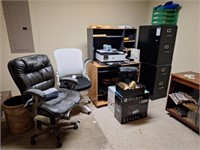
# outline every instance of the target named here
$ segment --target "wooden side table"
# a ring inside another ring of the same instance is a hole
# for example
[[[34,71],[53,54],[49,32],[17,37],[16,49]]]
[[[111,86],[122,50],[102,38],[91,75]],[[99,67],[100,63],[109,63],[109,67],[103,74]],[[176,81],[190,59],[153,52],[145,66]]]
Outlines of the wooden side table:
[[[171,81],[169,89],[169,93],[167,98],[166,111],[168,111],[169,115],[174,117],[180,121],[185,124],[198,133],[199,133],[200,124],[199,121],[200,108],[199,110],[200,104],[199,94],[200,90],[200,74],[195,72],[189,71],[187,72],[185,72],[175,73],[171,75]],[[178,96],[173,97],[172,95],[175,93],[179,93],[177,92],[182,92],[187,94],[191,96],[191,100],[194,99],[194,101],[180,101]]]

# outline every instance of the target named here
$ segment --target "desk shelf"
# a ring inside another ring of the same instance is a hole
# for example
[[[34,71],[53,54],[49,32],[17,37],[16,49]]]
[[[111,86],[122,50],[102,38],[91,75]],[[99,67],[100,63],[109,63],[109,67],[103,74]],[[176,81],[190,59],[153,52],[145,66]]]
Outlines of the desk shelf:
[[[87,28],[87,35],[88,53],[88,58],[92,60],[96,60],[95,56],[96,50],[103,49],[103,45],[106,44],[111,45],[111,47],[118,50],[119,51],[124,51],[126,47],[127,48],[135,48],[136,46],[136,35],[137,29],[133,28],[93,28]]]

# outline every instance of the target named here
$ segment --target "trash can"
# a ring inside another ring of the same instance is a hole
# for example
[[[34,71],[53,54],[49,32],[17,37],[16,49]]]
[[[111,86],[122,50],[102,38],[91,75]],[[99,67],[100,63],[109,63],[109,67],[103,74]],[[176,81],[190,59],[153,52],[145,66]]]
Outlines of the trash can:
[[[16,97],[11,97],[11,98],[6,100],[3,104],[3,108],[5,115],[8,128],[10,132],[15,134],[20,133],[26,132],[34,126],[34,120],[32,116],[31,115],[30,111],[25,107],[24,108],[22,97],[20,96],[14,96]]]

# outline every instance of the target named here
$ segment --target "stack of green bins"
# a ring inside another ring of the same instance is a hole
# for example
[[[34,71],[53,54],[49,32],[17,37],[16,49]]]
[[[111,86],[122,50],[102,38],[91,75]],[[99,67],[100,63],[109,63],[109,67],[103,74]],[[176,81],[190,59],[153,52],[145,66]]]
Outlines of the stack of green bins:
[[[178,15],[179,9],[163,9],[159,10],[153,9],[152,18],[152,25],[176,25],[178,20]]]

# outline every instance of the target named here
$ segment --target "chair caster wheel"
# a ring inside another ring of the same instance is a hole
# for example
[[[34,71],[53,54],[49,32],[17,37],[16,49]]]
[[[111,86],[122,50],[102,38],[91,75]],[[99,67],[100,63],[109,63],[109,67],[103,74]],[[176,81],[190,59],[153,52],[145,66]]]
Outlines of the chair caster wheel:
[[[61,141],[57,141],[57,148],[63,147],[62,146],[62,142]]]
[[[78,125],[76,124],[75,123],[73,128],[74,130],[78,129]]]
[[[31,139],[31,144],[34,145],[36,144],[36,140],[35,139]]]
[[[88,100],[87,104],[90,104],[91,102],[92,101]]]
[[[91,111],[90,111],[86,114],[90,115],[91,113]]]

